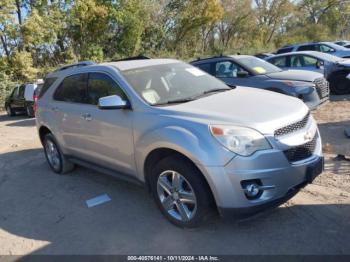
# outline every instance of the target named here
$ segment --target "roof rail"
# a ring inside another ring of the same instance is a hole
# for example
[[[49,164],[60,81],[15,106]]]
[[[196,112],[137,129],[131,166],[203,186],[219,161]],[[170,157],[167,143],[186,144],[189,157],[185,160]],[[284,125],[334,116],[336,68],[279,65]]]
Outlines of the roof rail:
[[[55,72],[60,71],[61,71],[72,68],[87,66],[97,64],[91,61],[82,61],[74,64],[67,65],[59,68],[55,70]]]
[[[122,61],[137,60],[150,59],[152,58],[142,55],[138,55],[138,56],[123,58],[124,59],[111,60],[114,62]]]
[[[193,61],[196,61],[205,60],[210,59],[224,57],[228,57],[222,53],[221,54],[207,57],[203,58],[199,57],[195,58],[197,59]]]

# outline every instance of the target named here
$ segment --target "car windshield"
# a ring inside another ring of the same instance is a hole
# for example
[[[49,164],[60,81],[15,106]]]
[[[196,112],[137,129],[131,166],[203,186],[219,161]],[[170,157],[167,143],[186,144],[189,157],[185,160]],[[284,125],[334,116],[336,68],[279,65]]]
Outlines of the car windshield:
[[[282,70],[274,65],[267,62],[261,59],[255,57],[251,57],[247,56],[248,57],[240,57],[236,58],[241,64],[254,72],[254,73],[259,75],[273,73],[277,72],[281,72]]]
[[[170,63],[160,65],[150,66],[123,71],[121,72],[125,79],[144,101],[151,105],[156,105],[187,102],[207,95],[222,91],[231,90],[227,85],[199,69],[184,63]]]

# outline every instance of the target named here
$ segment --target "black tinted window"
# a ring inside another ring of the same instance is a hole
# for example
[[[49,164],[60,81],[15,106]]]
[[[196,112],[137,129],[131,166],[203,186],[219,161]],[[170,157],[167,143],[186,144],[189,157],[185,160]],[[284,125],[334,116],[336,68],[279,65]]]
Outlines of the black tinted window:
[[[196,65],[197,67],[206,72],[210,74],[211,74],[211,64],[207,63],[209,64],[204,64]]]
[[[25,85],[21,85],[19,88],[18,98],[19,96],[19,98],[23,98],[24,96],[25,89]]]
[[[281,56],[283,57],[278,57],[270,59],[267,61],[269,62],[275,65],[275,66],[282,67],[287,67],[287,57],[285,56]]]
[[[54,95],[54,99],[60,101],[70,102],[81,103],[86,103],[86,98],[87,84],[86,86],[87,80],[86,82],[87,75],[85,74],[76,74],[78,75],[74,75],[66,77],[59,86],[56,91]]]
[[[293,51],[293,47],[290,47],[286,48],[282,48],[277,51],[277,54],[279,54],[291,52]]]
[[[42,87],[39,89],[38,89],[39,87],[36,89],[39,95],[38,97],[41,98],[49,88],[56,80],[58,78],[46,78],[44,83]]]
[[[316,49],[316,45],[303,45],[305,46],[300,46],[298,49],[298,51],[315,51]]]
[[[115,81],[111,79],[108,75],[101,73],[90,73],[89,75],[88,86],[88,103],[92,104],[97,105],[98,103],[99,98],[112,95],[117,95],[121,97],[122,99],[127,100],[126,96],[124,93]]]

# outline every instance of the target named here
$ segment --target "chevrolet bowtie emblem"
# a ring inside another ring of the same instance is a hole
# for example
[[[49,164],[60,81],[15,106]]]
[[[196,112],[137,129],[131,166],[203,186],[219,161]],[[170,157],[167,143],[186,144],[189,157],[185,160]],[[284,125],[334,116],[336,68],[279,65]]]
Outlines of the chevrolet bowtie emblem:
[[[309,130],[304,136],[304,139],[307,141],[311,141],[312,139],[312,134]]]

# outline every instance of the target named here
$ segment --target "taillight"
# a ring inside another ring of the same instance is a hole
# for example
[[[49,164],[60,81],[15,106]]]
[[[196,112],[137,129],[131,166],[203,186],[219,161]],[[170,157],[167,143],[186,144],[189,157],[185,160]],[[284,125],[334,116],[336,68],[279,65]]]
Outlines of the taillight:
[[[34,113],[36,112],[37,108],[37,104],[38,96],[34,94],[33,95],[33,99],[34,103],[33,107]]]

